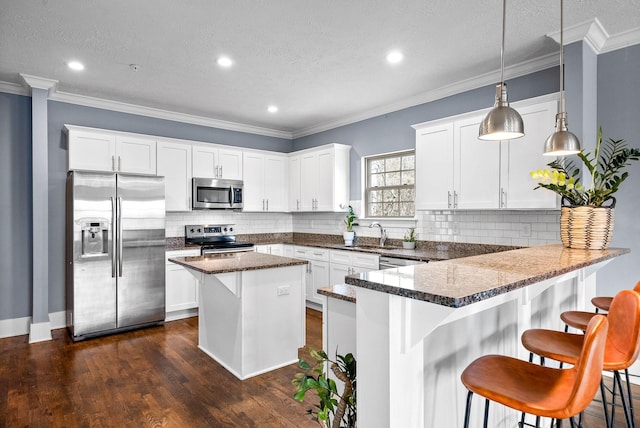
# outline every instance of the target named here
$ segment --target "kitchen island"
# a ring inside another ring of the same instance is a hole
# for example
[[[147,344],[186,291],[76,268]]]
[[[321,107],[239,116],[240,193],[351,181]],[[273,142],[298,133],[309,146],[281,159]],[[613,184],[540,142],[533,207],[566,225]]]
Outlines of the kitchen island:
[[[298,348],[305,345],[305,325],[304,266],[308,261],[252,252],[239,252],[190,257],[173,258],[169,261],[183,266],[200,281],[198,333],[199,337],[199,348],[241,380],[294,363],[298,361]]]
[[[559,318],[560,312],[573,309],[591,309],[588,302],[595,293],[596,271],[616,257],[628,253],[627,249],[613,249],[598,251],[571,250],[558,245],[541,246],[420,265],[362,273],[346,277],[346,283],[355,286],[357,363],[358,367],[358,423],[367,427],[454,427],[463,425],[466,391],[460,380],[460,374],[469,363],[480,356],[494,353],[514,356],[524,359],[528,357],[519,342],[522,332],[530,328],[550,328],[561,330],[563,326]],[[495,404],[491,409],[489,426],[505,428],[515,426],[520,414]],[[474,400],[472,427],[481,426],[483,400]]]

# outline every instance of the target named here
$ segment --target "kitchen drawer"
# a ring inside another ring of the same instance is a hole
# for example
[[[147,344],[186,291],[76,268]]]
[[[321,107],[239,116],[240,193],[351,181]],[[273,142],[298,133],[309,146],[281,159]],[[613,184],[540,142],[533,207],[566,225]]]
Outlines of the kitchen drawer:
[[[378,270],[379,256],[377,255],[363,253],[355,251],[348,251],[332,250],[330,253],[330,259],[331,263],[336,263],[360,268],[364,271],[369,270]]]
[[[330,250],[330,259],[331,263],[338,263],[342,264],[351,265],[352,263],[352,253],[347,251],[336,251],[332,250],[331,252]]]
[[[379,256],[377,255],[366,254],[357,252],[353,252],[352,255],[352,266],[369,270],[379,270]]]
[[[168,260],[170,259],[168,258],[182,257],[199,256],[200,254],[200,249],[185,249],[183,250],[172,250],[166,251],[166,264],[169,265],[176,265]]]
[[[304,247],[296,246],[294,252],[294,257],[299,258],[310,260],[329,261],[329,250],[320,248],[312,247]]]

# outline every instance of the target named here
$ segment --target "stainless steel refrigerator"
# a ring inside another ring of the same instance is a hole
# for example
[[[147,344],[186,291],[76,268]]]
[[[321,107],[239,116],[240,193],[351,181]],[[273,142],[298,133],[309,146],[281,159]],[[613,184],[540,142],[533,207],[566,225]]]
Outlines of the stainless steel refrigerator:
[[[161,323],[165,316],[165,189],[163,177],[71,171],[67,175],[66,254],[66,284],[67,324],[73,341],[89,337]]]

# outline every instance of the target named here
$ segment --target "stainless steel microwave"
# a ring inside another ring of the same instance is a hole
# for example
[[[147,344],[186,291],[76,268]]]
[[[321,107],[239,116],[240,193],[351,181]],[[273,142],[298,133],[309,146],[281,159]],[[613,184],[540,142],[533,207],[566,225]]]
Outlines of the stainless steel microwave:
[[[243,182],[240,180],[230,180],[203,178],[193,178],[192,191],[192,209],[243,209]]]

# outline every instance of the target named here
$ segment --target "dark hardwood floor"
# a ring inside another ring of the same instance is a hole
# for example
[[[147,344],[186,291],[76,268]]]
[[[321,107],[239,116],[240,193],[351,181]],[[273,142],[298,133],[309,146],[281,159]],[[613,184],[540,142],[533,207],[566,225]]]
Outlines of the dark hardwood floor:
[[[29,345],[27,336],[0,339],[0,427],[296,427],[318,427],[305,412],[317,401],[311,395],[304,404],[292,399],[295,388],[290,381],[299,368],[293,365],[243,381],[238,380],[197,348],[197,318],[190,318],[151,328],[74,343],[63,329],[54,331],[52,341]],[[322,326],[321,313],[307,309],[307,347],[318,349],[322,347],[321,330]],[[584,427],[605,428],[600,405],[594,404],[588,409]],[[308,358],[306,347],[299,352],[302,357]],[[640,394],[640,387],[634,387],[636,396]],[[615,426],[625,427],[621,419]],[[636,408],[640,414],[640,403],[636,402]],[[623,416],[620,409],[616,415]]]

